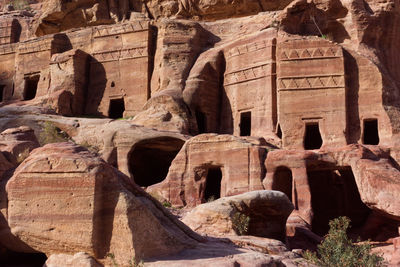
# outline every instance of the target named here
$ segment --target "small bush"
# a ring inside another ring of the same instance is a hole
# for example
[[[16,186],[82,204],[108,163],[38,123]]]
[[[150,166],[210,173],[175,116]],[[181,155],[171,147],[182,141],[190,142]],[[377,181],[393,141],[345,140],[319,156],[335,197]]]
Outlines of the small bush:
[[[29,149],[25,149],[16,156],[16,161],[18,165],[24,161],[29,155],[30,154],[30,150]]]
[[[141,260],[139,261],[134,257],[133,256],[131,260],[129,260],[128,265],[130,267],[144,267],[144,262]],[[119,265],[116,261],[115,259],[115,255],[112,253],[108,253],[107,256],[108,257],[110,258],[112,263],[114,267],[119,267]]]
[[[10,3],[14,8],[16,10],[29,10],[31,9],[27,0],[14,0],[10,1]]]
[[[236,210],[232,217],[232,226],[235,232],[239,235],[244,235],[248,233],[249,227],[250,217],[247,215],[237,210]]]
[[[350,224],[350,220],[346,217],[339,217],[329,222],[330,230],[320,245],[318,245],[317,253],[308,251],[303,254],[303,257],[321,266],[334,267],[374,267],[383,266],[383,258],[377,254],[371,253],[371,246],[369,243],[359,244],[353,244],[351,240],[347,236],[347,230]]]
[[[42,130],[39,135],[39,142],[41,146],[45,145],[46,144],[63,142],[70,141],[70,137],[64,132],[55,126],[52,122],[48,121],[44,122]]]

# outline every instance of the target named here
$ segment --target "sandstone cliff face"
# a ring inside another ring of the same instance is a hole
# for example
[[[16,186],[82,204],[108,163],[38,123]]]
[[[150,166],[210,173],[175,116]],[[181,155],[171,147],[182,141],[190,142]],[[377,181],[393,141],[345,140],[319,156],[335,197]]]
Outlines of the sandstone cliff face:
[[[212,249],[197,243],[199,237],[177,221],[138,187],[143,187],[167,205],[184,207],[178,214],[201,204],[199,208],[218,204],[205,202],[252,191],[269,189],[283,192],[295,207],[287,225],[290,247],[315,245],[327,231],[329,219],[347,215],[352,221],[351,235],[393,244],[385,253],[388,262],[397,263],[400,219],[399,192],[400,160],[400,75],[398,48],[400,44],[400,6],[398,0],[249,1],[145,0],[101,0],[41,0],[10,6],[10,1],[0,1],[0,80],[0,200],[2,245],[13,251],[47,253],[49,266],[64,260],[69,265],[79,262],[86,265],[107,264],[106,253],[114,253],[119,264],[124,264],[125,254],[147,259],[150,266],[174,266],[173,255],[190,265],[205,265],[212,261]],[[225,257],[238,252],[219,244],[209,243],[218,253],[213,256],[223,265],[244,264],[287,264],[281,259],[242,251],[242,256]],[[218,222],[192,212],[184,220],[204,233],[219,234],[233,229],[224,226],[230,217],[226,216]],[[36,140],[46,133],[45,125],[51,125],[51,135],[65,134],[69,139],[98,153],[98,157],[72,144],[55,144],[32,150],[40,146]],[[230,237],[232,243],[260,248],[267,245],[258,239]],[[282,231],[286,218],[278,224]]]

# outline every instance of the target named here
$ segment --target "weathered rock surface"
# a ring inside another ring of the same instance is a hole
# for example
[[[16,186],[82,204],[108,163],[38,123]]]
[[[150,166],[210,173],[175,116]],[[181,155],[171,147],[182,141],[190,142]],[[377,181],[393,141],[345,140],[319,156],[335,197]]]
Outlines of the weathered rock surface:
[[[14,251],[28,252],[39,251],[49,254],[59,254],[83,251],[104,263],[107,253],[113,253],[117,262],[123,263],[127,259],[127,255],[134,256],[138,259],[170,254],[192,246],[196,244],[196,235],[183,225],[175,220],[163,209],[159,203],[152,199],[125,176],[112,167],[82,148],[70,143],[62,143],[45,146],[36,150],[18,167],[13,176],[6,185],[6,190],[8,201],[7,218],[9,229],[2,229],[1,240],[3,245]]]
[[[61,254],[54,254],[49,257],[43,267],[61,267],[59,266],[68,267],[100,267],[102,266],[86,253],[81,252],[73,255]]]
[[[34,130],[26,126],[22,126],[17,128],[10,128],[0,133],[0,152],[6,157],[8,161],[15,165],[21,163],[29,154],[33,149],[39,147],[39,143],[34,133]]]
[[[285,239],[285,227],[287,218],[294,208],[284,193],[276,191],[253,191],[235,196],[221,198],[209,203],[201,204],[185,215],[183,222],[197,232],[212,235],[219,235],[245,234],[283,240]],[[248,226],[247,230],[242,228]]]
[[[202,134],[188,140],[176,156],[169,169],[168,176],[160,183],[150,186],[147,191],[161,196],[175,205],[179,206],[186,205],[191,207],[205,202],[210,198],[216,199],[221,197],[234,195],[250,191],[263,189],[261,181],[265,174],[263,164],[266,154],[265,140],[258,138],[241,138],[228,135]]]

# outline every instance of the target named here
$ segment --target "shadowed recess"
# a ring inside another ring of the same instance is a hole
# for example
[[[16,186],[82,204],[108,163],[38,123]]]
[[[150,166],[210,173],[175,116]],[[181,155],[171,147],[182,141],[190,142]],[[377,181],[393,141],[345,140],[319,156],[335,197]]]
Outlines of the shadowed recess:
[[[167,137],[159,137],[161,138],[148,139],[135,144],[128,157],[129,171],[136,184],[146,187],[163,181],[166,177],[171,163],[185,142],[177,138]]]

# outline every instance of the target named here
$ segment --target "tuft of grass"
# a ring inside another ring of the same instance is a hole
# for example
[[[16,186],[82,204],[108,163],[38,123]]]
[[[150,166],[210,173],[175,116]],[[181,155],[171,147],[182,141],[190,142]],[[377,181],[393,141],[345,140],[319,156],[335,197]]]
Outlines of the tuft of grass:
[[[48,121],[44,122],[42,130],[39,135],[39,142],[41,146],[45,145],[46,144],[64,142],[70,141],[71,139],[68,135],[68,134],[56,127],[52,122]]]
[[[374,253],[371,253],[372,246],[369,242],[361,244],[353,244],[347,235],[347,230],[350,225],[350,219],[346,217],[339,217],[329,222],[330,230],[320,245],[318,245],[317,253],[313,252],[307,250],[303,255],[304,258],[320,266],[333,267],[376,267],[383,266],[384,259],[380,256]]]
[[[14,0],[10,1],[10,3],[14,8],[16,10],[29,10],[27,11],[31,10],[31,8],[27,0]]]
[[[18,154],[16,157],[16,161],[18,165],[24,161],[29,155],[30,153],[30,151],[27,147],[26,149],[19,153]]]
[[[235,232],[239,235],[245,235],[248,233],[249,227],[250,217],[247,215],[237,210],[236,210],[231,218],[232,222],[232,226]]]
[[[135,256],[133,256],[128,262],[128,266],[131,267],[144,267],[144,263],[141,259],[140,261],[135,258]],[[112,263],[114,267],[119,267],[119,265],[116,261],[115,259],[115,255],[113,253],[109,253],[108,252],[107,257],[110,258]]]

